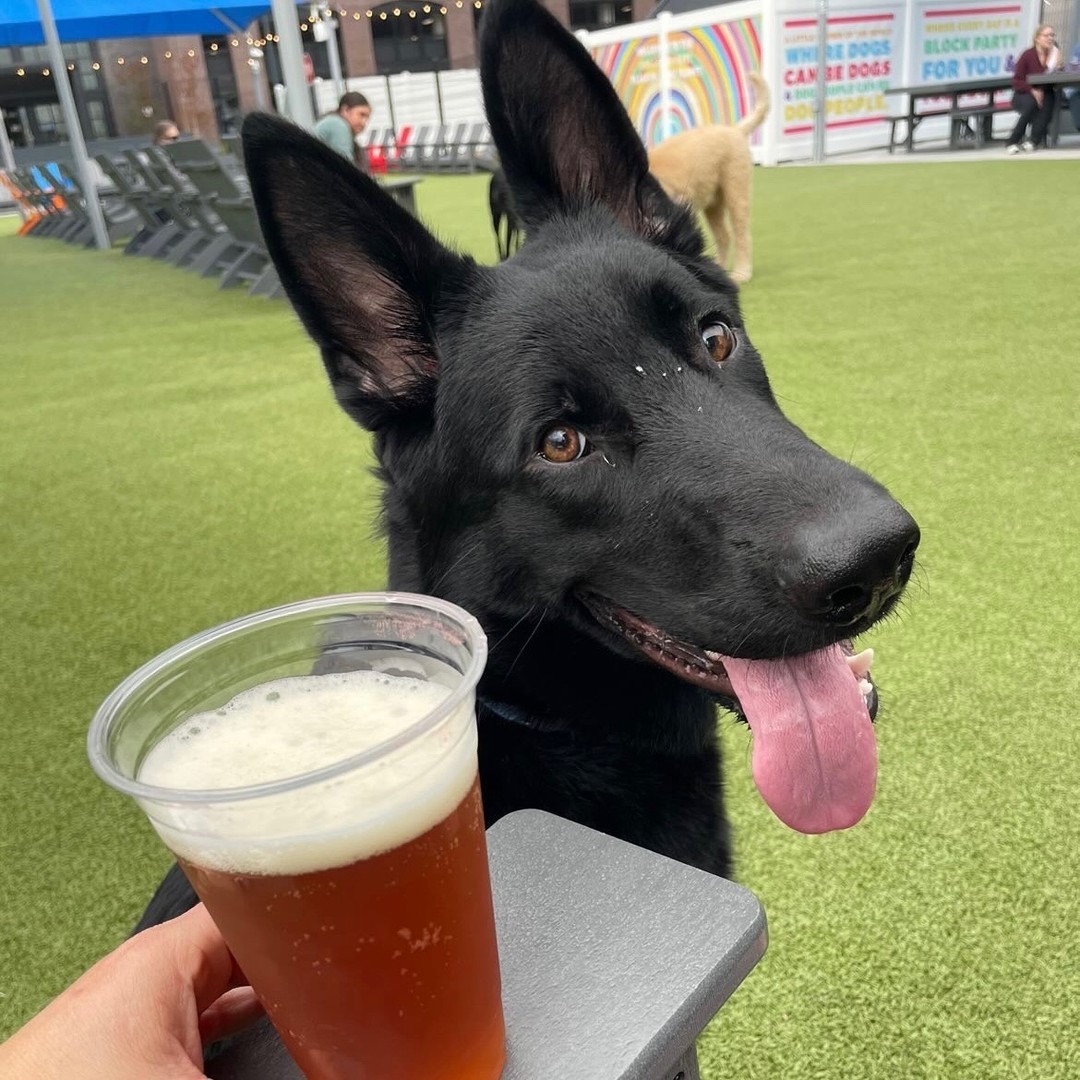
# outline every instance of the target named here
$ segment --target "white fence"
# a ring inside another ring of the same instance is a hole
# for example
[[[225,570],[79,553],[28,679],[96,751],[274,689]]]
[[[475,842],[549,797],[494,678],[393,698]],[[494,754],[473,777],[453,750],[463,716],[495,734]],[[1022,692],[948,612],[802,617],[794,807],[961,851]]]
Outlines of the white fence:
[[[816,112],[818,37],[817,0],[740,0],[734,3],[578,35],[617,90],[647,147],[681,130],[703,124],[736,122],[754,106],[748,72],[759,71],[769,85],[772,105],[767,121],[751,140],[755,159],[768,164],[811,157]],[[889,127],[884,118],[907,110],[905,99],[884,94],[890,88],[1005,75],[1028,44],[1040,12],[1037,0],[828,0],[826,91],[826,153],[836,154],[886,145]],[[472,69],[348,79],[348,89],[363,92],[373,105],[372,129],[482,121],[484,117],[478,73]],[[318,80],[314,87],[318,114],[331,111],[337,103],[332,83]],[[934,117],[921,123],[920,138],[946,137],[947,119]],[[1012,123],[1008,112],[994,120],[1001,128]]]
[[[663,14],[656,19],[579,36],[616,88],[647,146],[683,129],[707,123],[732,123],[750,111],[753,94],[746,74],[757,69],[769,84],[773,108],[752,144],[756,159],[768,164],[810,157],[815,119],[819,25],[815,0],[745,0],[674,17]],[[907,111],[903,96],[887,98],[884,91],[893,87],[940,83],[1004,75],[1030,41],[1039,13],[1039,0],[829,0],[827,22],[826,110],[826,152],[840,153],[886,145],[889,115]],[[924,121],[919,130],[922,138],[947,135],[946,119]],[[1008,124],[1008,113],[996,121]]]
[[[415,129],[423,125],[454,124],[463,122],[478,123],[485,120],[478,71],[471,69],[456,69],[438,72],[403,73],[387,77],[379,76],[346,79],[347,90],[363,93],[372,105],[371,129],[392,127],[399,131],[407,126]],[[313,88],[317,116],[333,111],[336,107],[338,97],[330,80],[316,80]]]

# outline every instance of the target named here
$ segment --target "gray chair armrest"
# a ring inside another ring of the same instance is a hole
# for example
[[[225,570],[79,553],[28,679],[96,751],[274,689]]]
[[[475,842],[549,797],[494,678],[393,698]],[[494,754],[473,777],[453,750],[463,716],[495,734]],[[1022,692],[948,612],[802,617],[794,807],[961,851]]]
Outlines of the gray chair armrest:
[[[507,1062],[502,1080],[564,1080],[571,1076],[597,1080],[672,1080],[681,1070],[687,1080],[697,1077],[693,1041],[766,951],[765,914],[754,896],[738,885],[543,812],[529,810],[507,816],[487,831],[507,1024]],[[264,1023],[248,1032],[207,1070],[215,1080],[303,1080],[270,1026]]]

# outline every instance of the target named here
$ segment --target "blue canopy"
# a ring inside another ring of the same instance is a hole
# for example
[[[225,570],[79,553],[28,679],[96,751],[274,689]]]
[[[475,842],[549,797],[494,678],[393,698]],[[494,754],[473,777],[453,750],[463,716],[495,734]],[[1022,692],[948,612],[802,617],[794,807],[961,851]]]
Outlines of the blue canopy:
[[[301,62],[302,44],[296,17],[297,0],[263,0],[259,2],[229,2],[223,7],[208,7],[216,0],[0,0],[0,47],[45,45],[64,118],[68,129],[74,161],[80,177],[97,247],[108,248],[109,240],[97,192],[62,51],[62,43],[145,36],[221,34],[245,27],[272,9],[286,89],[286,112],[297,122],[309,127],[313,124],[311,102]]]
[[[270,2],[226,0],[219,6],[212,7],[214,0],[51,0],[60,40],[69,42],[132,37],[150,37],[168,35],[199,35],[229,33],[235,25],[242,28],[269,12]],[[36,0],[0,0],[0,47],[41,45],[45,40],[39,19]]]

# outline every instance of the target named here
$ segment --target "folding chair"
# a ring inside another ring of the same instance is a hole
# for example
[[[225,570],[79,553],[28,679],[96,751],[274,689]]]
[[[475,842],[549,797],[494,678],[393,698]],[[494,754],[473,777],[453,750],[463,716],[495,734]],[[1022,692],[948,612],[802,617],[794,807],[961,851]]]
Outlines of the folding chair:
[[[431,125],[422,125],[417,130],[414,136],[409,137],[403,145],[397,160],[400,167],[404,169],[414,169],[420,167],[420,161],[430,141]]]
[[[115,190],[137,216],[141,225],[126,245],[123,253],[133,255],[148,255],[167,254],[169,247],[177,242],[185,232],[171,218],[164,204],[130,167],[124,168],[127,163],[121,159],[114,159],[107,154],[98,154],[94,159]]]
[[[77,226],[65,232],[62,238],[69,243],[91,246],[95,243],[94,231],[87,207],[86,193],[81,182],[58,161],[45,164],[46,171],[66,193],[67,200],[77,221]],[[122,200],[115,191],[103,190],[99,188],[96,192],[103,217],[109,242],[114,244],[121,240],[130,238],[138,232],[138,214]]]
[[[170,217],[185,234],[163,257],[171,264],[204,272],[203,261],[209,251],[211,262],[228,242],[223,224],[209,210],[202,197],[186,177],[173,168],[170,161],[159,148],[149,147],[143,150],[130,150],[125,152],[125,157],[163,202]]]

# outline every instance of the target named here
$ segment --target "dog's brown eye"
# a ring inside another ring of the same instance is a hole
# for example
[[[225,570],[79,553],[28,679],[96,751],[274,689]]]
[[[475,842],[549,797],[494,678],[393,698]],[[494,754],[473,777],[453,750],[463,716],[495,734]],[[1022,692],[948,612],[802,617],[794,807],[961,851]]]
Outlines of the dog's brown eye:
[[[540,456],[553,463],[568,463],[576,460],[584,455],[587,445],[586,437],[574,428],[568,426],[558,425],[550,428],[544,433],[539,452]]]
[[[730,357],[736,347],[737,341],[734,331],[724,323],[717,322],[704,327],[702,331],[702,339],[711,359],[718,363],[722,363]]]

